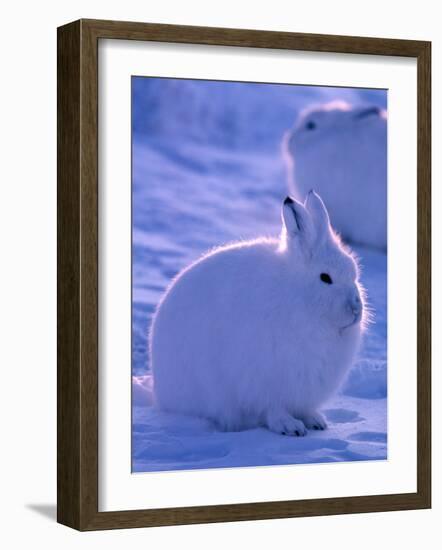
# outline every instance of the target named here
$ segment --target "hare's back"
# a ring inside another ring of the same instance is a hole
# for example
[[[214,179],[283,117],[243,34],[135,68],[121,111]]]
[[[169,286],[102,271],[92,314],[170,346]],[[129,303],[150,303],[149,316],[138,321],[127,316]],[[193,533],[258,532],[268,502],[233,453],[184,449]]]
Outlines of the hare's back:
[[[250,316],[256,309],[261,307],[262,297],[269,285],[274,286],[277,277],[278,265],[275,242],[270,240],[233,244],[210,253],[179,274],[165,295],[157,310],[152,327],[153,338],[159,336],[159,331],[163,328],[164,337],[171,338],[171,331],[183,334],[194,330],[206,332],[208,326],[219,326],[232,323],[234,319],[246,315]]]

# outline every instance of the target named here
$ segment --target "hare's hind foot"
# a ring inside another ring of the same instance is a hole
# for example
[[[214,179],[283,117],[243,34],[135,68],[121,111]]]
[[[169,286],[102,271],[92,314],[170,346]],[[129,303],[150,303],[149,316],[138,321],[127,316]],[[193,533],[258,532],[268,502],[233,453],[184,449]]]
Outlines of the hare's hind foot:
[[[323,430],[327,429],[327,424],[325,419],[323,415],[318,412],[313,413],[302,416],[302,420],[304,424],[308,430]]]

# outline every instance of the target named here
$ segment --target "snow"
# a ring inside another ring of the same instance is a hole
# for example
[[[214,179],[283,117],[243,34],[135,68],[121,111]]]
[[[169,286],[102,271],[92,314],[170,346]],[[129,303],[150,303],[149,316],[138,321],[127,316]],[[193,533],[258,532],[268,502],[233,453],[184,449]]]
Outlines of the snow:
[[[265,429],[256,429],[239,432],[218,432],[207,420],[161,413],[152,407],[152,382],[147,346],[147,333],[152,314],[159,299],[172,278],[184,267],[212,247],[228,242],[260,236],[276,236],[280,228],[280,203],[287,193],[287,177],[281,151],[281,138],[305,107],[335,100],[344,100],[355,105],[375,105],[386,108],[386,92],[381,90],[365,90],[226,83],[133,78],[133,267],[132,342],[133,415],[132,436],[133,472],[362,460],[383,460],[387,458],[387,259],[383,252],[361,247],[356,248],[362,267],[362,281],[367,289],[369,302],[376,315],[365,335],[358,359],[339,392],[323,409],[330,428],[322,432],[309,432],[307,436],[298,438],[277,435]]]

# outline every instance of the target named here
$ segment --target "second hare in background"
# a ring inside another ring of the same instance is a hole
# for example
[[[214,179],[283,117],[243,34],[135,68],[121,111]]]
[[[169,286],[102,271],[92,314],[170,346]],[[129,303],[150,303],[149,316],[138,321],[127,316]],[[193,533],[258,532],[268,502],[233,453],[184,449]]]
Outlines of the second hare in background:
[[[340,102],[305,111],[300,117],[294,129],[287,133],[284,143],[289,173],[289,188],[292,195],[300,201],[304,200],[311,186],[315,188],[326,204],[335,228],[347,242],[369,246],[386,251],[387,245],[387,128],[386,111],[374,106],[351,108],[348,104]]]

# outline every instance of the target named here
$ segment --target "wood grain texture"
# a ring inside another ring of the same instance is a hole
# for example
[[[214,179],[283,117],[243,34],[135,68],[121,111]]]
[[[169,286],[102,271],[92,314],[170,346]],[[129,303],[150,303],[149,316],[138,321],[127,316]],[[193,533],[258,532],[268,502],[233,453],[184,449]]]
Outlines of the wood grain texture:
[[[417,323],[417,394],[418,420],[417,424],[418,466],[418,493],[424,497],[431,508],[431,43],[424,43],[418,59],[418,133],[417,156],[417,178],[418,182],[417,191],[418,236],[417,263],[418,274],[417,281],[418,286]]]
[[[276,49],[324,52],[369,54],[374,55],[395,55],[417,57],[426,43],[420,41],[362,37],[358,37],[297,33],[206,27],[155,24],[132,22],[92,20],[81,20],[92,34],[101,38],[182,43]]]
[[[80,530],[106,529],[323,515],[427,508],[431,506],[431,393],[430,370],[431,342],[430,218],[431,102],[430,88],[431,48],[428,42],[400,40],[182,26],[110,21],[82,20],[58,28],[58,222],[58,458],[58,522]],[[418,65],[418,334],[418,451],[417,492],[409,494],[366,496],[342,498],[128,511],[98,512],[98,505],[98,223],[98,41],[102,38],[293,50],[416,57]]]
[[[81,386],[79,345],[80,323],[80,256],[80,191],[79,187],[80,175],[80,23],[76,22],[58,31],[57,101],[58,105],[57,128],[57,261],[57,448],[57,515],[58,521],[74,527],[79,526],[79,512],[81,499],[80,482],[81,471],[80,420],[81,411],[80,390]]]

